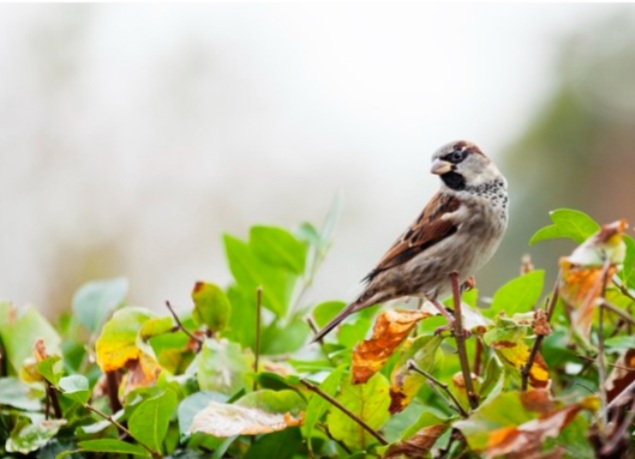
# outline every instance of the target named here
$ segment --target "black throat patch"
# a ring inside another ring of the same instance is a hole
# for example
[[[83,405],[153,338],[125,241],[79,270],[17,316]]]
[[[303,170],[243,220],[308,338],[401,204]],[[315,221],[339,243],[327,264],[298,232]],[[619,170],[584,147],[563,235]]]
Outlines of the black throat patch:
[[[462,175],[452,171],[442,175],[441,178],[447,187],[456,191],[463,191],[466,187],[466,183],[465,179]]]

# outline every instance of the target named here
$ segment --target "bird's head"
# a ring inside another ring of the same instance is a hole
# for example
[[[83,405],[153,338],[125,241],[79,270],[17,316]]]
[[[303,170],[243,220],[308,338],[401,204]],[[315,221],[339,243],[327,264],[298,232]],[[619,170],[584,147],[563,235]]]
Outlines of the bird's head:
[[[502,175],[493,162],[473,143],[466,141],[456,141],[445,145],[436,151],[432,158],[433,161],[431,169],[431,173],[439,175],[446,186],[456,191],[460,191],[468,187],[475,187],[479,185],[502,179]]]

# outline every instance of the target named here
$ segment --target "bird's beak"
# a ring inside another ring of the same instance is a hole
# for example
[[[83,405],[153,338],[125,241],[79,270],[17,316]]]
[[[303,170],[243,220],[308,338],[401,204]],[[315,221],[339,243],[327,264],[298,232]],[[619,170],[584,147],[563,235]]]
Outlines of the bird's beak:
[[[432,174],[440,175],[444,175],[452,170],[452,164],[449,162],[440,159],[436,159],[432,164],[431,171]]]

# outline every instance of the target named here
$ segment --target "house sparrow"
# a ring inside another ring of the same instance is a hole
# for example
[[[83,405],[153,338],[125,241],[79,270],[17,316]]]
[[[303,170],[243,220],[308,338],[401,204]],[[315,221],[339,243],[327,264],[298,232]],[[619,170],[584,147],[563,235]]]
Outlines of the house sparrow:
[[[506,229],[508,220],[508,197],[506,180],[494,164],[475,144],[465,141],[456,141],[441,147],[432,157],[431,173],[440,176],[442,183],[439,191],[428,203],[422,212],[380,260],[377,266],[364,279],[367,283],[360,295],[342,311],[314,337],[313,342],[321,339],[348,316],[364,308],[404,296],[420,297],[433,303],[452,325],[454,318],[439,302],[452,292],[450,273],[457,272],[460,285],[491,258],[498,246]]]

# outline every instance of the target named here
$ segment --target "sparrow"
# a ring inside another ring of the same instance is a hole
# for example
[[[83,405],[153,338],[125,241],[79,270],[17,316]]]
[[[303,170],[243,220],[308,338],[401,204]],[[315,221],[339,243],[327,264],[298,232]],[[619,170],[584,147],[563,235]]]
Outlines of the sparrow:
[[[364,278],[365,286],[357,298],[316,334],[312,342],[319,341],[348,316],[362,309],[391,300],[403,297],[417,297],[431,302],[447,318],[450,325],[454,322],[454,318],[440,302],[452,292],[451,273],[456,272],[461,286],[493,256],[501,241],[508,224],[508,203],[507,182],[492,160],[488,157],[473,143],[464,140],[448,143],[433,153],[431,173],[439,176],[441,180],[440,189],[427,204],[417,218],[396,241],[380,260],[375,268]]]

